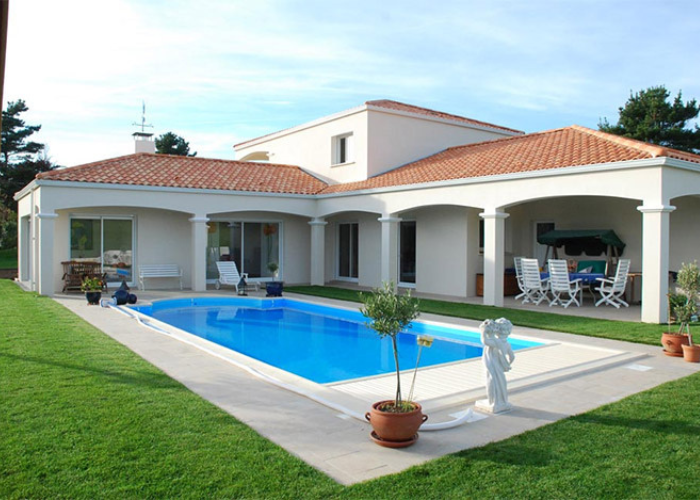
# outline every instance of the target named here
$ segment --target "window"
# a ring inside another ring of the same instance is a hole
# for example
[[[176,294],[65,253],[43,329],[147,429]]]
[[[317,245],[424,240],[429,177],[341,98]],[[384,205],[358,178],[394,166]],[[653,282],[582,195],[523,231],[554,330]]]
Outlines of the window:
[[[332,150],[332,164],[336,165],[348,163],[353,161],[352,146],[352,133],[349,133],[333,137]]]
[[[101,266],[102,273],[106,273],[108,282],[118,283],[123,280],[133,283],[132,269],[133,265],[134,231],[132,218],[98,217],[71,218],[70,225],[70,260],[98,262]]]

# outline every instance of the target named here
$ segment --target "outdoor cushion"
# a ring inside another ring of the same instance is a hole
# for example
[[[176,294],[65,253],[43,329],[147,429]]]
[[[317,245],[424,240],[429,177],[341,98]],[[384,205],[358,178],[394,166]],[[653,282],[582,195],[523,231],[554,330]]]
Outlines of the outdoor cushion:
[[[605,260],[579,260],[577,267],[577,273],[591,273],[604,274],[606,270],[606,264],[607,264]]]

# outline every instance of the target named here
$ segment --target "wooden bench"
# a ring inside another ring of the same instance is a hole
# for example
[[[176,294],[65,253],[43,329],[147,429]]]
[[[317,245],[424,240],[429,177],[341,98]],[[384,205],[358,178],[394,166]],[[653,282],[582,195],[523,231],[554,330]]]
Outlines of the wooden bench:
[[[183,290],[182,281],[182,271],[177,264],[145,264],[139,266],[139,287],[142,291],[146,290],[144,280],[147,278],[179,278],[180,290]]]

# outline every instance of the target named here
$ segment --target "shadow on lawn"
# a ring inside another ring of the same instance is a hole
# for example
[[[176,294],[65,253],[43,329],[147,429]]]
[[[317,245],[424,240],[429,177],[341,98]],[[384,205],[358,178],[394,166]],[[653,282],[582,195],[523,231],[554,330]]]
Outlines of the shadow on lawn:
[[[179,383],[161,373],[137,371],[132,373],[128,373],[126,368],[122,371],[103,369],[84,365],[54,361],[49,359],[27,356],[22,356],[6,353],[0,353],[0,358],[4,358],[21,362],[32,363],[69,370],[87,372],[98,376],[107,378],[113,382],[138,386],[146,385],[154,388],[169,389],[177,388],[181,386]]]
[[[671,420],[632,418],[592,414],[583,414],[572,418],[578,423],[611,426],[629,429],[634,429],[650,431],[654,431],[667,434],[678,434],[696,437],[700,436],[700,426],[683,422],[682,418]]]

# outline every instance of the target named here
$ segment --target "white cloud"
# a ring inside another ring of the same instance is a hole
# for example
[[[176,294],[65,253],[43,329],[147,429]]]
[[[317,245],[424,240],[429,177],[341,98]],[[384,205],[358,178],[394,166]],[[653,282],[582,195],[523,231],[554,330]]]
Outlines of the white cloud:
[[[5,92],[6,100],[25,99],[30,108],[26,121],[44,125],[39,139],[49,144],[55,160],[66,165],[131,152],[131,123],[140,119],[141,99],[145,100],[156,134],[178,129],[200,155],[232,157],[231,144],[360,104],[368,99],[387,97],[487,120],[490,116],[505,117],[506,125],[527,130],[577,122],[591,126],[602,116],[615,120],[617,107],[623,104],[630,91],[665,83],[673,94],[682,87],[685,98],[700,97],[700,68],[693,64],[696,26],[700,5],[689,0],[662,3],[591,0],[568,2],[506,0],[490,2],[396,0],[335,3],[316,1],[255,0],[148,1],[24,0],[11,5]],[[674,25],[661,36],[659,25]]]

